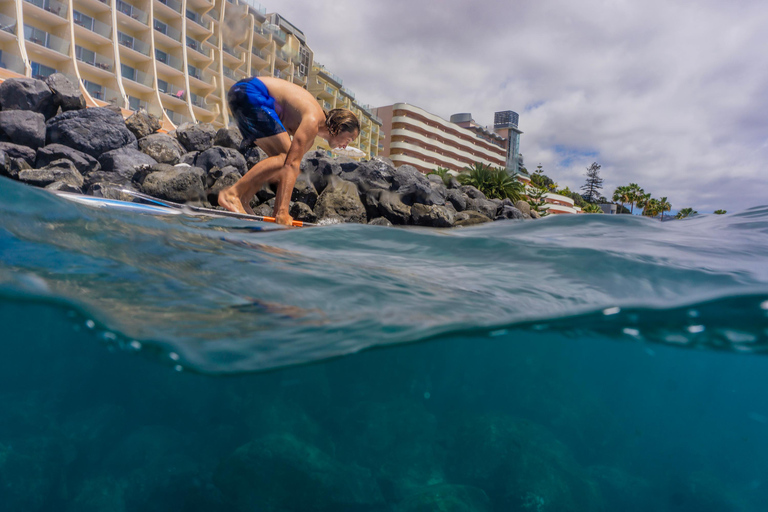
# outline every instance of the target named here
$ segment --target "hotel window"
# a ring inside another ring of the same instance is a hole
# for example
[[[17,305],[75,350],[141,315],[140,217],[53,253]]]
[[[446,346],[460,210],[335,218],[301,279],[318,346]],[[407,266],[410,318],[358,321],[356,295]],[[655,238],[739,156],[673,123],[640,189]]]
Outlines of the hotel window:
[[[168,64],[168,54],[162,50],[156,49],[155,53],[157,61],[161,62],[165,64]]]
[[[163,80],[158,78],[157,80],[158,88],[160,92],[167,93],[168,91],[168,84],[167,82]]]
[[[93,98],[103,100],[103,86],[89,81],[87,80],[83,80],[83,84],[85,88]]]
[[[73,10],[73,22],[90,30],[93,30],[93,18],[90,17],[76,10]]]
[[[57,70],[51,67],[33,61],[30,62],[32,71],[32,77],[46,77],[57,72]]]

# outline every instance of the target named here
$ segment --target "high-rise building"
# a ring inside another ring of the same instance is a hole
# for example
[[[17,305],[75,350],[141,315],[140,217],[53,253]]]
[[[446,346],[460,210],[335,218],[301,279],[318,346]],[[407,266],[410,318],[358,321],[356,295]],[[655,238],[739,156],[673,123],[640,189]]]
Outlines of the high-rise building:
[[[520,171],[521,165],[521,157],[519,149],[520,143],[520,136],[523,132],[518,129],[519,115],[513,111],[509,110],[496,112],[494,116],[494,131],[499,135],[505,138],[508,142],[505,167],[508,173],[512,175],[516,174]]]
[[[277,13],[268,14],[264,7],[253,0],[6,0],[0,3],[0,78],[19,77],[43,77],[56,72],[63,73],[81,87],[88,106],[118,105],[127,113],[143,108],[161,118],[165,129],[172,129],[183,121],[210,122],[217,126],[228,126],[230,118],[226,102],[226,92],[237,80],[250,76],[276,76],[305,87],[314,56],[302,32]]]
[[[396,104],[375,109],[376,114],[382,119],[385,136],[381,155],[389,157],[396,165],[410,164],[425,173],[440,167],[458,172],[477,163],[481,163],[493,167],[504,167],[507,151],[506,140],[491,131],[485,129],[473,122],[470,114],[455,114],[449,121],[415,106],[403,103]]]

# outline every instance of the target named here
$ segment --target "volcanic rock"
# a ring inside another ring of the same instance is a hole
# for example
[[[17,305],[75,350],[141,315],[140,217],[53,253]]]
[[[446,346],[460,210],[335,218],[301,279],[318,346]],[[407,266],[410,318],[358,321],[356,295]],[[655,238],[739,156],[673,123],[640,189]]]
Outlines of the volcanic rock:
[[[98,107],[81,110],[76,110],[62,113],[47,122],[46,140],[48,144],[62,144],[97,158],[109,151],[126,147],[138,149],[137,139],[126,127],[122,116],[106,108]]]
[[[41,114],[32,111],[12,110],[4,110],[0,112],[0,140],[4,140],[31,148],[36,149],[44,145],[46,129],[45,124],[45,117]]]

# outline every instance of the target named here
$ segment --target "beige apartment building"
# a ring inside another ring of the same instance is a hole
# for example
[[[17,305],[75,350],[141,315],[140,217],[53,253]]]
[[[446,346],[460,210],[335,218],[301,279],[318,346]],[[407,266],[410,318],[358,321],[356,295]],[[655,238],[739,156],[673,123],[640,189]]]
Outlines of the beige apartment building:
[[[326,110],[331,110],[335,108],[344,108],[353,112],[359,119],[361,126],[360,136],[349,145],[362,151],[356,159],[369,159],[379,155],[380,150],[383,146],[382,120],[373,113],[373,109],[368,105],[360,103],[356,100],[354,92],[343,86],[343,80],[338,76],[332,73],[324,66],[315,61],[309,75],[308,89],[317,99],[319,104]],[[333,154],[333,148],[330,148],[324,139],[317,138],[315,148]]]
[[[479,162],[497,168],[504,168],[507,154],[506,140],[474,123],[467,114],[460,114],[462,123],[451,122],[418,107],[405,103],[397,103],[393,105],[378,108],[373,111],[382,119],[385,137],[383,141],[381,154],[390,158],[397,165],[410,164],[424,173],[440,167],[458,172]]]
[[[143,108],[162,118],[164,128],[169,130],[186,121],[210,122],[217,126],[228,126],[230,118],[226,103],[226,92],[237,80],[250,76],[272,76],[282,78],[306,88],[313,57],[302,32],[276,13],[268,14],[264,7],[251,0],[5,0],[0,5],[0,79],[12,77],[43,77],[56,72],[65,73],[75,84],[79,83],[89,106],[119,105],[127,113]]]

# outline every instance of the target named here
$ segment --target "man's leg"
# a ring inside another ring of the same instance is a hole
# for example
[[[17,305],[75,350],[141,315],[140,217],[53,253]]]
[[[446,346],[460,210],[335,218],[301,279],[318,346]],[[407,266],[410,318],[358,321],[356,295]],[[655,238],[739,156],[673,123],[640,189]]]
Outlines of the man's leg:
[[[254,195],[259,191],[264,183],[274,181],[284,164],[287,153],[290,148],[291,140],[287,133],[282,133],[256,140],[257,145],[269,156],[256,164],[233,186],[220,192],[218,198],[219,205],[230,211],[250,214],[254,213],[249,204]]]

